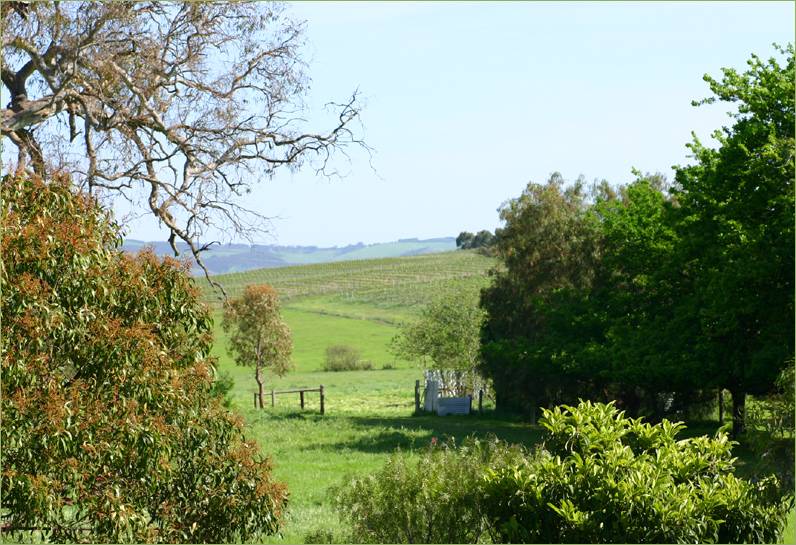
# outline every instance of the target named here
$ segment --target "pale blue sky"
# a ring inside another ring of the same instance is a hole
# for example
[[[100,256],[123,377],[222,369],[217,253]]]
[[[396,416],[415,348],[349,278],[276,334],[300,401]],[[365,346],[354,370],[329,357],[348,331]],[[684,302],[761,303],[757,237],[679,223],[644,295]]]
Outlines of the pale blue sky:
[[[246,204],[275,219],[273,236],[261,239],[265,243],[329,246],[417,237],[454,236],[463,230],[493,229],[499,225],[496,210],[504,200],[518,196],[529,180],[542,182],[556,169],[571,181],[581,174],[622,184],[631,178],[631,167],[671,174],[670,166],[688,162],[686,145],[693,129],[703,139],[727,120],[726,105],[693,108],[690,101],[709,95],[702,74],[719,75],[721,66],[742,67],[753,51],[767,58],[774,52],[770,44],[794,41],[794,4],[790,2],[567,3],[557,2],[331,3],[301,2],[288,8],[295,18],[306,20],[307,54],[312,87],[307,103],[312,109],[330,100],[343,100],[357,87],[367,103],[362,115],[365,139],[374,150],[372,172],[366,154],[354,152],[349,163],[339,162],[339,168],[349,174],[341,180],[319,179],[309,172],[285,173],[257,187]],[[152,240],[166,237],[153,223],[144,220],[130,226],[129,238]]]

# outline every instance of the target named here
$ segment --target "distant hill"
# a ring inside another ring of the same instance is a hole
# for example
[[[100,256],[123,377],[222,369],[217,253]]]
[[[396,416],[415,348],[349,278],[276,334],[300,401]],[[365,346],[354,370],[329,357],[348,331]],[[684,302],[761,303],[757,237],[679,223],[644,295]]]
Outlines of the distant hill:
[[[398,240],[393,242],[370,244],[359,243],[342,247],[321,248],[313,246],[288,246],[266,245],[232,244],[214,246],[203,254],[203,260],[211,274],[222,274],[247,271],[255,269],[326,263],[353,260],[401,257],[451,251],[456,249],[455,237],[420,239],[415,238]],[[167,241],[147,242],[128,238],[123,244],[123,250],[134,253],[150,245],[158,255],[174,255]],[[181,252],[188,252],[187,244],[182,243],[177,246]],[[194,273],[198,272],[195,266]]]

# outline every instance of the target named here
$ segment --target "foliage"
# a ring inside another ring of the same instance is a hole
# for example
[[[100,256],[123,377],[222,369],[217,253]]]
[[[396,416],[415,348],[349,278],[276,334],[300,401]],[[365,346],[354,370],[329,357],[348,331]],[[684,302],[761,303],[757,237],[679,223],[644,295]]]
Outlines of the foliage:
[[[733,124],[714,134],[721,147],[712,150],[695,139],[691,146],[696,164],[678,168],[673,186],[660,175],[637,175],[633,183],[613,189],[603,182],[586,194],[581,180],[567,189],[556,173],[546,185],[530,184],[519,198],[509,201],[499,212],[505,224],[497,233],[497,254],[506,268],[493,273],[494,283],[483,291],[481,305],[488,312],[483,331],[483,372],[493,380],[501,407],[524,409],[587,397],[593,399],[618,398],[631,413],[660,414],[684,407],[670,400],[704,399],[721,387],[732,392],[734,436],[743,431],[746,394],[765,395],[794,351],[794,189],[794,73],[793,46],[778,50],[786,63],[752,57],[744,74],[727,68],[721,81],[705,76],[715,96],[696,104],[720,100],[739,104]]]
[[[495,236],[489,230],[481,230],[475,234],[464,231],[459,234],[456,239],[456,246],[460,249],[475,249],[491,247],[495,242]]]
[[[244,439],[241,419],[225,409],[212,391],[211,320],[206,308],[197,302],[198,291],[184,272],[188,266],[169,259],[161,261],[148,251],[131,258],[118,251],[119,232],[90,196],[71,192],[71,181],[62,175],[47,181],[19,175],[5,177],[2,182],[2,392],[2,521],[4,534],[22,538],[33,529],[42,540],[83,542],[219,542],[277,532],[287,499],[285,487],[272,479],[269,460],[261,456],[255,443]]]
[[[227,301],[224,306],[222,326],[229,335],[228,350],[239,366],[255,366],[255,379],[258,385],[259,407],[263,408],[263,373],[265,368],[269,369],[277,376],[283,376],[291,367],[292,338],[290,330],[281,317],[278,297],[274,289],[267,285],[252,285],[245,288],[241,297]]]
[[[476,298],[468,294],[451,292],[439,295],[421,310],[419,320],[400,326],[400,331],[391,341],[391,350],[396,356],[411,360],[428,360],[431,367],[441,370],[452,370],[466,372],[474,369],[479,360],[480,338],[480,330],[483,319],[483,311],[478,307]]]
[[[222,400],[222,403],[225,408],[231,408],[231,400],[229,395],[234,386],[234,381],[230,374],[226,372],[217,373],[213,381],[211,388],[211,393]]]
[[[346,345],[331,345],[326,348],[326,356],[323,369],[327,371],[372,370],[372,362],[368,361],[362,360],[360,351],[353,347]]]
[[[482,290],[481,305],[487,313],[482,332],[483,356],[482,372],[493,380],[499,406],[503,408],[527,408],[547,398],[554,399],[556,390],[570,380],[557,380],[572,360],[561,343],[560,324],[570,331],[577,325],[588,335],[590,324],[594,317],[587,315],[573,324],[572,316],[577,310],[577,301],[569,295],[589,288],[595,275],[599,252],[596,228],[587,215],[588,196],[582,179],[565,189],[562,176],[555,172],[545,185],[529,183],[521,196],[506,203],[500,210],[500,219],[505,222],[497,234],[496,252],[505,267],[492,273],[492,285]],[[553,320],[549,315],[548,309],[564,314],[563,319]]]
[[[612,405],[581,403],[576,407],[565,406],[545,411],[541,422],[545,429],[544,451],[524,464],[511,464],[487,470],[483,487],[485,511],[493,541],[517,543],[677,543],[686,542],[773,543],[780,537],[793,502],[792,494],[781,499],[776,492],[776,479],[769,478],[754,484],[733,475],[732,444],[725,435],[678,440],[676,436],[684,426],[665,420],[655,426],[626,417]]]
[[[306,533],[304,537],[303,543],[310,544],[331,544],[336,542],[334,538],[334,534],[329,530],[324,528],[322,529],[316,529]]]
[[[783,483],[783,488],[792,490],[794,486],[794,420],[796,413],[794,402],[794,368],[792,360],[780,374],[776,382],[776,391],[767,396],[757,397],[747,408],[747,430],[743,438],[762,463],[758,471],[775,472]]]
[[[494,440],[482,441],[468,438],[459,449],[453,442],[439,443],[433,437],[431,444],[416,460],[410,460],[399,451],[391,455],[384,466],[374,474],[350,480],[341,486],[333,489],[334,503],[339,515],[351,523],[352,541],[358,543],[476,543],[484,531],[482,512],[484,506],[477,486],[486,467],[493,465],[504,465],[521,458],[521,449]]]
[[[243,366],[255,365],[259,367],[268,366],[277,376],[281,376],[289,370],[292,345],[290,330],[281,318],[278,297],[275,290],[267,285],[253,285],[246,287],[241,298],[229,300],[225,306],[222,325],[229,336],[229,349],[237,364]]]
[[[719,385],[733,393],[734,432],[743,431],[744,401],[747,393],[762,395],[770,391],[778,374],[794,353],[794,158],[796,154],[794,135],[795,68],[793,44],[783,48],[775,47],[784,60],[782,65],[774,57],[765,61],[754,55],[747,61],[748,69],[742,73],[726,68],[720,81],[706,74],[705,79],[714,95],[695,104],[713,103],[717,100],[737,104],[737,112],[732,114],[733,124],[713,133],[720,145],[717,150],[705,146],[697,138],[689,145],[695,160],[695,164],[677,169],[675,194],[681,214],[676,228],[683,241],[681,266],[693,279],[690,306],[682,311],[693,314],[698,326],[694,352]]]

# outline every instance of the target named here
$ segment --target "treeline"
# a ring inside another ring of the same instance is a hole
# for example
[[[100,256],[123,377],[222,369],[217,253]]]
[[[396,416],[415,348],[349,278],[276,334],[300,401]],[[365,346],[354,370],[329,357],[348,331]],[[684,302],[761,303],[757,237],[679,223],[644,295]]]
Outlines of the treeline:
[[[663,415],[693,405],[724,388],[732,393],[734,435],[743,431],[745,396],[769,392],[782,369],[794,363],[794,76],[793,45],[777,51],[786,57],[785,65],[753,56],[745,73],[726,68],[721,79],[704,76],[714,95],[694,105],[720,100],[737,104],[731,125],[713,134],[720,145],[714,150],[695,138],[688,146],[693,154],[693,164],[678,167],[672,184],[661,175],[636,173],[633,182],[616,188],[604,182],[587,188],[582,179],[568,186],[557,172],[544,184],[530,183],[519,197],[510,201],[499,211],[504,227],[497,232],[494,250],[504,265],[495,272],[493,285],[483,292],[481,303],[488,314],[482,332],[482,372],[493,380],[500,407],[526,410],[584,399],[615,399],[631,414]]]
[[[487,230],[481,230],[474,234],[470,232],[464,231],[459,234],[456,239],[456,245],[458,249],[468,249],[489,248],[495,243],[495,235]]]

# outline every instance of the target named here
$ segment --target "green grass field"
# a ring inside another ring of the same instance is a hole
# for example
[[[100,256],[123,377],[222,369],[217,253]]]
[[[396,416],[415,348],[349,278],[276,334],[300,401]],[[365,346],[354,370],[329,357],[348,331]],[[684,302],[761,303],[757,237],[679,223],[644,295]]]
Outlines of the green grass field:
[[[294,354],[295,370],[283,377],[269,377],[266,388],[277,390],[325,385],[325,415],[320,417],[318,393],[306,393],[305,411],[300,411],[298,394],[277,395],[275,408],[270,408],[270,396],[265,396],[266,409],[258,410],[253,408],[253,394],[256,390],[253,368],[237,367],[226,354],[226,337],[217,326],[214,353],[219,359],[219,371],[231,375],[235,382],[231,395],[235,409],[243,415],[247,423],[247,435],[256,440],[274,460],[276,477],[287,483],[291,494],[290,508],[283,535],[266,538],[267,542],[301,542],[309,531],[329,527],[340,537],[345,534],[328,502],[327,491],[330,486],[339,484],[346,475],[367,473],[380,467],[392,451],[400,449],[409,453],[430,443],[432,437],[460,439],[471,434],[484,436],[491,433],[510,441],[531,445],[539,439],[539,430],[516,421],[485,416],[455,417],[414,416],[414,381],[422,378],[422,370],[408,362],[394,359],[386,350],[386,344],[394,332],[394,326],[369,321],[321,315],[309,312],[287,310],[284,315],[294,334]],[[364,358],[373,360],[375,369],[367,371],[335,372],[320,371],[327,342],[345,342],[360,349]],[[394,365],[393,369],[382,369],[382,362]]]
[[[542,436],[539,428],[516,419],[495,416],[488,400],[483,414],[464,417],[413,416],[415,380],[423,378],[421,367],[396,358],[386,350],[399,322],[412,319],[433,294],[442,289],[476,290],[488,283],[487,272],[495,261],[471,252],[451,252],[443,254],[261,270],[219,277],[233,296],[248,283],[268,282],[284,293],[283,316],[294,334],[293,370],[283,377],[267,377],[266,391],[324,385],[326,415],[319,415],[318,393],[307,393],[305,410],[300,410],[298,394],[278,395],[275,408],[270,406],[270,395],[265,395],[265,410],[253,408],[253,394],[256,389],[253,368],[236,366],[226,352],[226,337],[220,327],[220,311],[215,309],[216,339],[213,352],[218,358],[218,370],[233,377],[234,386],[230,394],[234,409],[245,417],[248,437],[255,439],[274,462],[276,476],[288,485],[291,497],[282,535],[263,538],[268,543],[301,543],[308,532],[321,529],[331,530],[338,541],[345,538],[345,531],[330,505],[328,487],[340,484],[347,475],[366,474],[381,467],[390,453],[398,449],[410,456],[430,443],[432,437],[461,439],[472,434],[482,436],[493,434],[512,442],[533,445]],[[344,344],[357,348],[375,369],[334,373],[321,371],[327,345]],[[685,435],[713,433],[718,425],[714,422],[692,423]],[[736,453],[741,459],[741,473],[755,460],[742,448]],[[793,513],[783,542],[793,542],[796,520]]]

